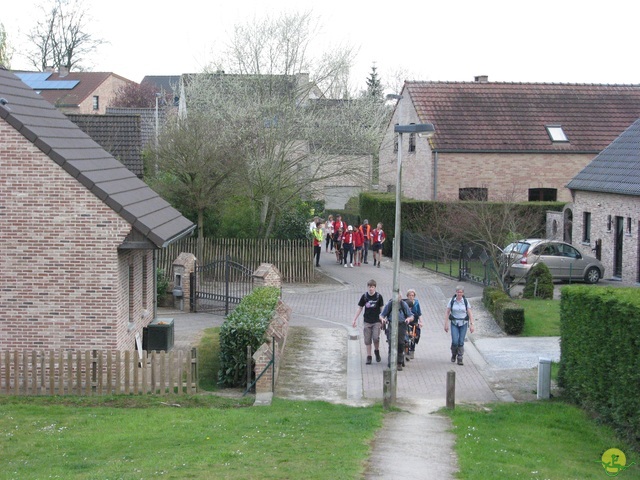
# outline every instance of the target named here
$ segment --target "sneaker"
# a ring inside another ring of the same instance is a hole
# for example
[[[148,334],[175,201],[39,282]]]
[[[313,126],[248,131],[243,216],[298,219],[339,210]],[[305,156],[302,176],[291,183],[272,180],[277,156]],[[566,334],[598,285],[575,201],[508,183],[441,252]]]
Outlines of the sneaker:
[[[362,263],[367,264],[368,264],[368,261],[365,261]]]
[[[397,367],[397,371],[402,371],[403,369],[403,368],[402,364],[398,364]]]
[[[348,266],[345,262],[344,267],[345,268],[349,267]]]
[[[463,362],[463,361],[462,357],[458,357],[457,362],[458,365],[464,365]]]
[[[378,262],[377,267],[378,268],[382,267],[381,266],[380,262]]]
[[[353,264],[352,263],[348,265],[350,266],[348,267],[353,268]]]
[[[379,350],[375,350],[374,353],[376,358],[376,362],[381,362],[381,356]]]
[[[371,356],[367,356],[366,364],[369,365],[372,363],[372,358]]]
[[[457,358],[456,354],[453,354],[451,358],[451,362],[453,363],[456,362],[456,358]]]

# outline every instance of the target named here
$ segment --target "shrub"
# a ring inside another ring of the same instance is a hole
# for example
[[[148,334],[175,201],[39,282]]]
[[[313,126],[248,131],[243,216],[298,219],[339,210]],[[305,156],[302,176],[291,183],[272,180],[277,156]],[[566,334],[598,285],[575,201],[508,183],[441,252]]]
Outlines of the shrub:
[[[264,287],[256,289],[250,294],[245,297],[234,311],[228,315],[220,330],[220,356],[219,385],[229,387],[237,387],[245,384],[247,363],[247,346],[251,346],[251,351],[255,352],[264,342],[264,336],[277,305],[280,294],[279,289],[272,287]]]
[[[165,275],[164,269],[156,269],[156,283],[157,297],[162,297],[167,293],[169,286],[169,279]]]
[[[507,334],[514,335],[520,334],[524,327],[525,318],[524,317],[524,308],[513,302],[507,294],[501,290],[493,287],[486,287],[483,292],[483,303],[487,309],[491,312],[499,325]]]
[[[532,267],[526,279],[526,283],[523,292],[523,298],[532,299],[532,298],[553,299],[553,294],[554,288],[552,276],[547,266],[543,263],[540,262]]]

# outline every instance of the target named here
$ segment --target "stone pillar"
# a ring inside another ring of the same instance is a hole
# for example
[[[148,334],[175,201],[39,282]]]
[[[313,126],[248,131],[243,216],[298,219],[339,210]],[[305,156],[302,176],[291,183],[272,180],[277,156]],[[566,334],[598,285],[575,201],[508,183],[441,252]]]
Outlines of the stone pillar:
[[[252,355],[255,363],[255,369],[256,375],[260,375],[272,359],[273,352],[271,342],[262,344],[260,348]],[[256,383],[255,388],[256,394],[272,392],[272,383],[274,368],[276,366],[270,366],[263,374]]]
[[[182,252],[176,259],[173,264],[172,278],[173,282],[174,302],[175,307],[186,312],[190,312],[190,277],[191,273],[195,272],[196,258],[193,254]]]

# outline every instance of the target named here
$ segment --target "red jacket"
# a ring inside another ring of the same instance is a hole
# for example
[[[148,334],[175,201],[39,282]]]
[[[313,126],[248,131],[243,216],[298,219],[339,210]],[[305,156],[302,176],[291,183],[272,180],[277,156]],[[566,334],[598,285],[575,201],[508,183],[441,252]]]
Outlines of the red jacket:
[[[382,229],[378,230],[379,229],[374,229],[372,232],[372,241],[375,243],[382,243],[386,239],[386,235]]]
[[[364,237],[362,231],[359,229],[354,232],[353,236],[354,240],[354,244],[356,248],[359,247],[363,246],[364,242]]]
[[[353,242],[353,237],[354,235],[352,231],[346,231],[343,236],[343,244],[352,244]]]
[[[342,228],[344,232],[345,230],[346,232],[347,224],[343,221],[334,221],[333,224],[333,230],[335,235],[341,227]]]

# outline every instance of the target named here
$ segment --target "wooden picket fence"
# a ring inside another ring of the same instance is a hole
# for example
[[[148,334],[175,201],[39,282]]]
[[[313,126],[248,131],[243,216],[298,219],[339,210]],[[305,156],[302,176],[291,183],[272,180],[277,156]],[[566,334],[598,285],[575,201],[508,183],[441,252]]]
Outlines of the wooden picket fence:
[[[202,257],[198,255],[197,237],[188,237],[173,243],[158,251],[157,266],[165,272],[165,276],[171,280],[171,275],[173,263],[181,252],[192,253],[198,260],[198,264],[203,265],[229,257],[233,261],[239,263],[252,270],[256,270],[261,263],[269,263],[275,265],[279,270],[285,283],[308,283],[312,281],[314,275],[313,256],[313,249],[311,241],[307,239],[293,240],[261,239],[233,239],[203,238]]]
[[[197,352],[195,348],[190,351],[179,350],[167,352],[109,351],[94,350],[82,351],[0,351],[0,394],[9,395],[79,395],[83,396],[123,394],[193,394],[197,392],[198,375],[197,362]]]

